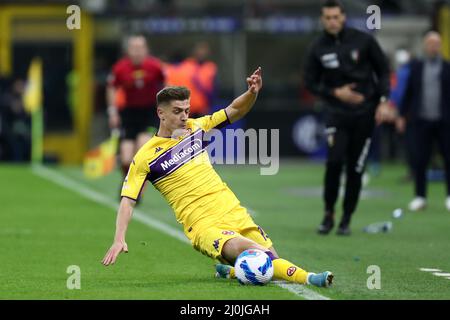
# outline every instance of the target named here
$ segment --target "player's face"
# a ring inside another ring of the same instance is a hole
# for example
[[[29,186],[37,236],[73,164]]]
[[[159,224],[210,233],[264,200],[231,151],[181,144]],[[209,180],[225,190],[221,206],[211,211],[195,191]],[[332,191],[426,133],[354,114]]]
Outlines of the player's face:
[[[424,43],[424,48],[426,56],[430,58],[434,58],[440,55],[441,54],[441,50],[442,44],[440,36],[436,34],[433,34],[426,37]]]
[[[321,20],[324,27],[327,32],[333,35],[337,35],[343,28],[345,23],[346,17],[339,7],[332,7],[328,8],[322,8],[322,11]]]
[[[190,99],[181,101],[174,100],[168,105],[160,108],[159,116],[164,126],[172,132],[178,129],[185,129],[189,115],[190,109]]]
[[[129,39],[127,53],[132,62],[136,64],[140,64],[146,57],[148,53],[148,50],[146,41],[144,37],[133,37]]]

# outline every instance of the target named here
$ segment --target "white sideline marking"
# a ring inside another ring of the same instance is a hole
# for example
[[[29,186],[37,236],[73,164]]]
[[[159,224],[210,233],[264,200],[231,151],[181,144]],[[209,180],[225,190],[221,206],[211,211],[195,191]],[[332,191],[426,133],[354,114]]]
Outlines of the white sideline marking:
[[[443,270],[431,268],[421,268],[418,270],[426,272],[440,272]]]
[[[308,300],[330,300],[330,298],[326,297],[315,292],[307,288],[303,285],[290,283],[289,282],[281,281],[273,281],[273,283],[297,295],[305,297]]]
[[[433,275],[440,277],[450,277],[450,273],[446,273],[434,272]]]
[[[442,272],[442,270],[441,269],[429,268],[419,268],[420,271],[429,272],[431,272],[434,276],[443,277],[446,279],[450,280],[450,273]]]
[[[77,182],[70,178],[52,169],[47,168],[41,165],[34,165],[32,168],[33,173],[43,178],[70,190],[75,192],[84,197],[98,203],[117,211],[118,205],[114,200],[82,184]],[[133,218],[146,225],[152,227],[185,243],[191,243],[182,232],[160,221],[148,216],[138,209],[133,209]],[[283,282],[278,281],[274,281],[275,284],[291,292],[308,300],[330,300],[330,298],[324,296],[302,285]]]
[[[33,166],[33,172],[43,178],[51,181],[75,192],[95,202],[99,203],[116,211],[117,211],[119,206],[116,201],[92,189],[69,178],[55,171],[42,166]],[[148,216],[138,209],[133,209],[133,217],[138,221],[155,228],[177,239],[186,243],[190,243],[184,234],[184,233],[166,224]]]

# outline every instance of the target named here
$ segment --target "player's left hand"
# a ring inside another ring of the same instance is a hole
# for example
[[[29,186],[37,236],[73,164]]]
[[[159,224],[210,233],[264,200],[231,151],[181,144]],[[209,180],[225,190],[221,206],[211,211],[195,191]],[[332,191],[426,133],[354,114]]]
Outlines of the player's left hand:
[[[246,79],[248,85],[248,89],[251,93],[256,94],[261,90],[262,86],[262,78],[261,71],[262,71],[261,67],[258,67],[251,76]]]
[[[124,242],[115,242],[108,251],[102,261],[102,264],[106,266],[111,265],[109,264],[114,264],[119,254],[122,252],[128,253],[128,248],[126,243]]]
[[[379,125],[383,123],[391,123],[395,121],[396,117],[396,109],[391,106],[388,102],[383,102],[378,105],[375,115],[376,124]]]

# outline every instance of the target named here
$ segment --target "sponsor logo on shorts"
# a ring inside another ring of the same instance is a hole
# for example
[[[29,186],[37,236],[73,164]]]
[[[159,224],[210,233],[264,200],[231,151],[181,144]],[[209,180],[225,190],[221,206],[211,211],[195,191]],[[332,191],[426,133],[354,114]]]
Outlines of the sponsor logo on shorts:
[[[236,233],[234,231],[230,231],[226,230],[221,232],[223,233],[221,234],[228,235],[233,235]]]
[[[288,276],[292,276],[295,272],[297,269],[295,266],[292,266],[287,269],[287,274]]]
[[[218,239],[213,241],[213,247],[217,250],[215,251],[219,251],[219,247],[220,241],[222,238],[220,238]]]

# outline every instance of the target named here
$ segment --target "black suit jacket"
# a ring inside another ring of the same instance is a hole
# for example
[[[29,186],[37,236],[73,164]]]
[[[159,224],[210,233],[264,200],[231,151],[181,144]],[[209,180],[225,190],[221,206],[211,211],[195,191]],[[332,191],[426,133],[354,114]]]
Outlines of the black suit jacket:
[[[424,64],[423,60],[416,60],[410,63],[410,73],[403,100],[400,106],[400,114],[405,117],[407,117],[409,121],[414,121],[419,119],[419,112],[422,104],[423,86],[423,74]],[[450,123],[450,64],[444,60],[442,67],[440,85],[441,83],[441,113],[443,121]]]

